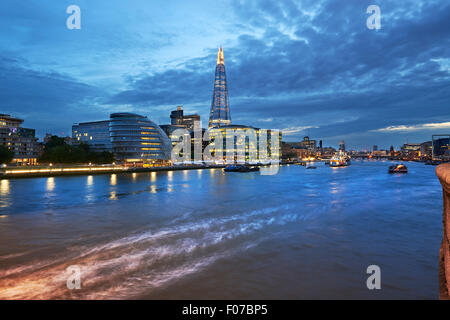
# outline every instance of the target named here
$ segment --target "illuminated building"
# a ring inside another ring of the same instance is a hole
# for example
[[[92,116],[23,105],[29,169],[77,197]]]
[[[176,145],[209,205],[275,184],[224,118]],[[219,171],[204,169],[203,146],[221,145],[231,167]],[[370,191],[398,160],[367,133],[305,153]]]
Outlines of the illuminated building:
[[[112,152],[112,146],[109,129],[110,121],[106,120],[104,121],[100,121],[79,123],[72,126],[72,140],[74,145],[81,143],[85,143],[89,145],[92,151],[98,152],[107,151]]]
[[[224,58],[223,49],[219,48],[215,73],[215,77],[213,95],[210,114],[209,123],[209,128],[216,127],[226,126],[231,124],[230,108],[229,103],[228,91],[226,77]]]
[[[0,144],[14,151],[13,163],[22,164],[36,164],[39,155],[40,147],[38,140],[35,136],[35,129],[21,128],[23,121],[22,119],[12,117],[6,114],[0,114]]]
[[[281,150],[282,136],[281,132],[278,132],[278,145],[276,146],[272,140],[272,130],[265,130],[249,126],[237,125],[230,125],[228,126],[222,126],[219,128],[210,129],[209,132],[210,137],[214,144],[214,155],[221,154],[224,161],[233,163],[239,160],[238,150],[244,150],[243,159],[246,162],[267,162],[270,160],[280,160],[282,149]],[[267,139],[266,152],[264,153],[259,144],[265,131],[267,134]],[[221,145],[214,142],[221,134],[223,140]],[[233,135],[231,144],[227,143],[229,140],[227,135]],[[252,132],[256,133],[254,140],[250,138]],[[227,159],[227,153],[232,155],[232,159]]]
[[[345,152],[346,150],[345,144],[344,140],[343,140],[339,142],[339,150]]]
[[[432,153],[433,159],[448,160],[450,160],[450,135],[433,135],[432,138]]]
[[[167,136],[162,129],[147,117],[131,113],[115,113],[110,115],[110,123],[109,128],[113,151],[115,156],[118,161],[122,161],[126,163],[142,164],[157,163],[163,163],[170,159],[171,147],[171,143]]]
[[[305,149],[309,151],[310,152],[315,152],[317,147],[317,143],[316,140],[312,140],[307,136],[305,136],[301,142],[294,142],[288,143],[294,148],[301,149]]]
[[[420,157],[420,151],[421,145],[416,143],[405,143],[401,148],[401,154],[406,157],[412,158],[416,158]]]
[[[184,115],[184,110],[183,112],[182,106],[178,106],[176,110],[172,111],[170,117],[172,126],[180,126],[185,128],[189,130],[194,130],[194,124],[196,121],[200,122],[200,116],[196,114],[190,115]],[[169,125],[165,125],[166,127]]]

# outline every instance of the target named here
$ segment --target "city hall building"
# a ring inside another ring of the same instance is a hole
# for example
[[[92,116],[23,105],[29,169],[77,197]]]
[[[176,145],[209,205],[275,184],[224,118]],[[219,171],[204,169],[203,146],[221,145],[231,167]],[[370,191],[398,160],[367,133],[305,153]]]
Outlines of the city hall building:
[[[95,151],[99,152],[104,151],[108,151],[113,153],[117,161],[125,164],[140,165],[150,165],[165,164],[170,160],[171,146],[171,142],[167,136],[159,126],[145,116],[132,113],[112,113],[109,120],[74,124],[72,128],[72,132],[73,144],[86,143]]]

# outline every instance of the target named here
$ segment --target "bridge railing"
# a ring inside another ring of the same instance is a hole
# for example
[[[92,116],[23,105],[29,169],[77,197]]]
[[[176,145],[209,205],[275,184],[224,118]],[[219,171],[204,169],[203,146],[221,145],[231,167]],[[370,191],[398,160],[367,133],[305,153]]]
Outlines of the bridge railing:
[[[439,165],[436,169],[436,173],[442,185],[443,191],[443,237],[440,250],[439,259],[439,283],[440,299],[450,300],[450,244],[449,240],[450,236],[450,163],[448,163]]]

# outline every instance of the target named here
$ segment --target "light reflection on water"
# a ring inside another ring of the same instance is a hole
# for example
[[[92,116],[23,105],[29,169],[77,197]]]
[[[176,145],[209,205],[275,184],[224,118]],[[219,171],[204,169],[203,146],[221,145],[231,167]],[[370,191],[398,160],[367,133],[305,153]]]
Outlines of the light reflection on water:
[[[220,169],[108,175],[6,180],[0,182],[0,217],[8,217],[0,220],[0,298],[71,298],[237,298],[437,298],[437,258],[441,236],[442,193],[432,167],[417,163],[407,164],[411,172],[406,175],[389,175],[385,172],[390,163],[373,162],[356,162],[347,168],[329,168],[319,164],[317,170],[308,170],[300,166],[284,166],[276,176],[262,176],[257,173],[224,173]],[[66,291],[63,271],[70,264],[80,264],[85,278],[85,289],[75,294]],[[383,290],[377,293],[366,290],[366,267],[372,264],[381,265]]]

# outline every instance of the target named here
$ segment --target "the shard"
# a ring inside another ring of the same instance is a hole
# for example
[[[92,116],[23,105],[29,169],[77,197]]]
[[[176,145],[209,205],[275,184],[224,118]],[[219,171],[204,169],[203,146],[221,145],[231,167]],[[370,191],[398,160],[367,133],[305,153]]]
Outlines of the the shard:
[[[216,127],[226,126],[231,124],[230,108],[229,103],[228,92],[225,69],[224,56],[222,47],[220,47],[218,52],[216,69],[215,74],[214,88],[211,109],[209,121],[209,128]]]

